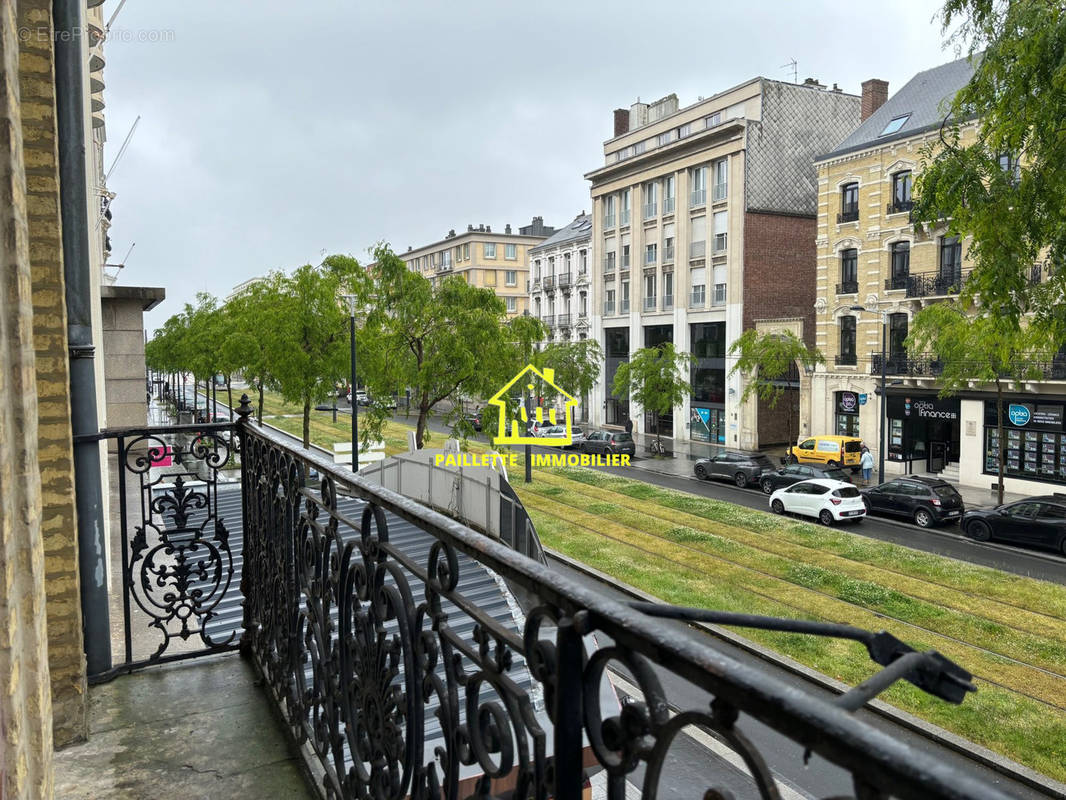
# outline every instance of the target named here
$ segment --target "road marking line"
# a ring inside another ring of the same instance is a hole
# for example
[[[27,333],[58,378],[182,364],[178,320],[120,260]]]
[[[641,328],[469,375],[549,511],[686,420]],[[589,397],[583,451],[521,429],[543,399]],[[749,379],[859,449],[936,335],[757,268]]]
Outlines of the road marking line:
[[[690,726],[684,729],[683,733],[747,776],[751,777],[751,773],[741,755],[698,727]],[[774,775],[782,800],[813,800],[813,796],[795,789],[791,785],[787,784],[778,776]],[[609,674],[611,682],[626,695],[638,699],[644,696],[643,691],[613,671]],[[668,712],[672,719],[678,714],[670,708]]]

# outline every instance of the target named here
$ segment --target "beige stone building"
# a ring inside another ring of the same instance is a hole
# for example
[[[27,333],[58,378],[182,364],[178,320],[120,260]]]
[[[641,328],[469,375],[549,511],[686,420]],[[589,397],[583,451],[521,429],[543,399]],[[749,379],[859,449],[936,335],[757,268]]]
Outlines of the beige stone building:
[[[673,451],[701,454],[722,446],[750,449],[786,440],[788,413],[798,425],[798,375],[776,410],[760,409],[756,401],[741,404],[742,376],[730,373],[729,347],[745,329],[788,330],[813,343],[814,243],[817,194],[812,159],[858,123],[860,98],[810,79],[801,85],[756,78],[680,109],[676,95],[614,111],[614,136],[604,143],[604,165],[586,174],[591,184],[594,264],[591,295],[597,299],[592,326],[605,349],[605,373],[592,403],[593,423],[621,426],[631,415],[639,434],[653,433],[654,418],[610,390],[618,366],[637,350],[667,342],[694,356],[691,396],[657,424]]]
[[[994,482],[996,445],[994,391],[978,383],[954,396],[940,399],[937,354],[908,352],[904,345],[913,315],[927,305],[956,297],[968,274],[967,241],[960,241],[944,228],[917,234],[910,222],[911,188],[921,162],[921,149],[936,140],[947,103],[972,75],[972,65],[965,58],[919,73],[886,102],[864,107],[864,122],[817,162],[819,186],[817,301],[817,342],[828,362],[817,370],[803,398],[804,417],[809,421],[807,432],[859,435],[879,459],[881,415],[885,413],[885,478],[904,473],[936,473],[957,484],[987,488]],[[1046,364],[1046,379],[1015,387],[1007,402],[1027,410],[1015,416],[1022,424],[1007,423],[1007,490],[1025,494],[1046,494],[1052,484],[1066,483],[1066,428],[1062,425],[1066,408],[1066,364]],[[883,406],[879,395],[883,361],[887,400]],[[973,140],[976,124],[963,128],[963,141]],[[1036,264],[1032,279],[1040,280],[1045,266]]]
[[[409,247],[406,253],[399,254],[411,269],[419,272],[434,282],[450,275],[460,275],[471,285],[492,289],[506,304],[508,314],[512,316],[522,314],[529,309],[529,264],[528,251],[554,233],[555,228],[543,225],[543,217],[534,217],[530,225],[524,226],[513,232],[510,224],[505,225],[502,232],[493,232],[490,225],[468,225],[467,230],[461,233],[451,230],[442,240],[416,248]]]

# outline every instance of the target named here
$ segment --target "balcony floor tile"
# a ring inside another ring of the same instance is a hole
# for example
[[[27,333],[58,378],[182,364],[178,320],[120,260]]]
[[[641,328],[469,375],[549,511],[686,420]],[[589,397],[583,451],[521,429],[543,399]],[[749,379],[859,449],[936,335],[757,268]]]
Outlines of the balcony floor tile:
[[[59,751],[56,756],[56,796],[69,800],[87,800],[104,797],[114,800],[148,800],[167,797],[212,798],[219,797],[312,798],[298,763],[261,689],[254,684],[254,672],[236,653],[147,670],[90,688],[90,741]]]

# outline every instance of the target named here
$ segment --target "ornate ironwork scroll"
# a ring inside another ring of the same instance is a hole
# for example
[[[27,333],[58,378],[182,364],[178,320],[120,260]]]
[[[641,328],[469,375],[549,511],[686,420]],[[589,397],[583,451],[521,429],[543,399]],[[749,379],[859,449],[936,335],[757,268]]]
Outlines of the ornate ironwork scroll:
[[[798,752],[814,752],[852,773],[858,798],[1003,798],[1000,793],[873,729],[850,714],[851,700],[838,705],[787,687],[751,664],[736,661],[694,636],[683,636],[642,609],[620,604],[450,519],[334,466],[328,459],[291,445],[283,436],[247,423],[248,403],[237,427],[242,438],[245,551],[242,587],[246,598],[243,645],[330,798],[581,798],[587,769],[606,771],[608,797],[624,799],[627,782],[639,782],[644,797],[653,799],[679,732],[694,725],[712,731],[741,757],[761,798],[780,797],[772,770],[741,728],[742,718],[755,718],[796,742]],[[852,629],[828,633],[862,640],[885,668],[885,682],[909,676],[912,662],[926,671],[915,684],[936,686],[950,672],[948,695],[965,695],[968,674],[942,659],[907,652],[906,646]],[[671,673],[706,691],[707,705],[674,713],[661,681]],[[502,583],[540,601],[525,618],[497,603]],[[635,696],[620,704],[612,684],[612,673],[628,675]],[[703,797],[726,798],[730,790],[711,781]]]

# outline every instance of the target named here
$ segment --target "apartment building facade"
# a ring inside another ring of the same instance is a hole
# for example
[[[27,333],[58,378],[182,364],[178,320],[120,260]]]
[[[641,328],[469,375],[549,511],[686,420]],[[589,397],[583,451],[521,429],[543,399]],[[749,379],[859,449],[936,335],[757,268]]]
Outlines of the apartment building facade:
[[[542,217],[534,217],[530,225],[524,226],[513,232],[510,224],[505,225],[503,232],[494,232],[488,225],[468,225],[466,232],[458,233],[453,229],[441,240],[418,248],[409,248],[402,256],[409,269],[416,270],[435,283],[450,275],[459,275],[471,285],[490,289],[505,302],[509,317],[525,313],[529,307],[529,250],[553,234],[556,229],[544,225]]]
[[[529,249],[529,271],[530,313],[543,321],[549,330],[549,341],[576,341],[590,337],[595,320],[593,299],[591,295],[592,235],[592,216],[582,212],[570,223],[539,244]]]
[[[819,184],[817,342],[828,362],[816,370],[802,401],[810,432],[860,435],[875,454],[879,452],[881,415],[886,415],[886,476],[908,473],[933,473],[963,485],[987,488],[995,481],[998,453],[994,388],[977,384],[953,396],[941,398],[938,377],[941,366],[936,354],[908,352],[904,345],[913,315],[924,306],[956,297],[970,270],[967,245],[944,228],[917,234],[909,220],[913,180],[920,165],[922,148],[937,138],[947,104],[973,73],[969,60],[962,59],[919,73],[817,163]],[[1050,363],[1044,371],[1047,379],[1013,387],[1005,403],[1023,410],[1006,416],[1007,491],[1039,495],[1066,481],[1066,363]],[[964,145],[976,135],[975,123],[962,129]],[[879,395],[883,359],[886,376],[885,403]],[[1047,266],[1035,264],[1032,279],[1041,280]],[[1004,168],[1014,168],[1009,156],[1004,156]]]
[[[595,423],[620,426],[631,416],[639,434],[654,433],[652,416],[611,391],[616,368],[636,350],[669,342],[693,356],[690,397],[657,424],[675,452],[705,453],[723,446],[751,449],[787,439],[786,403],[798,410],[799,396],[796,387],[772,410],[754,400],[741,404],[742,376],[730,373],[729,348],[745,328],[791,332],[813,343],[814,249],[817,197],[813,159],[823,145],[836,141],[859,122],[860,98],[812,81],[795,84],[756,78],[679,110],[676,95],[614,112],[615,135],[604,144],[605,165],[586,174],[592,194],[592,247],[597,253],[591,284],[600,317],[596,330],[605,349],[605,372],[592,403]]]

